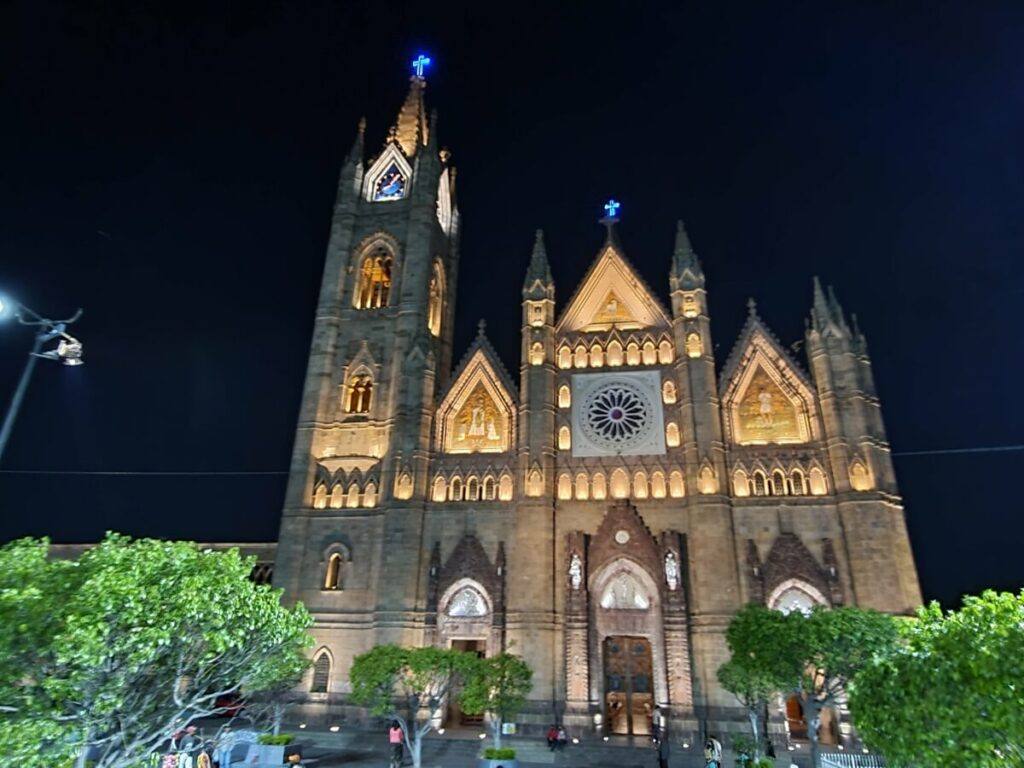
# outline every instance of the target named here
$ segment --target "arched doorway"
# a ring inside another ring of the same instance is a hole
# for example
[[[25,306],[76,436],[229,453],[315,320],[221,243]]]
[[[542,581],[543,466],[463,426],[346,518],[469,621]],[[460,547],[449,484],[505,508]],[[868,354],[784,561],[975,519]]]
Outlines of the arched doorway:
[[[611,735],[649,735],[653,732],[652,721],[655,708],[667,701],[667,688],[660,599],[657,584],[645,569],[632,560],[619,558],[598,571],[591,584],[597,657],[591,678],[595,684],[592,694],[601,704],[606,732]]]
[[[454,583],[447,589],[439,602],[439,631],[438,642],[440,646],[474,654],[481,658],[489,656],[493,640],[493,610],[490,596],[480,583],[472,579],[464,578]],[[453,697],[449,702],[446,722],[459,725],[476,725],[482,722],[482,715],[469,715],[461,711],[457,698]]]

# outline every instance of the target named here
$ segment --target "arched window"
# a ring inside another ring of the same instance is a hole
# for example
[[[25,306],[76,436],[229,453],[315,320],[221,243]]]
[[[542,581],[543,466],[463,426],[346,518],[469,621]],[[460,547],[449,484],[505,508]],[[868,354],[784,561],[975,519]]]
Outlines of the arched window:
[[[632,366],[639,365],[641,361],[639,343],[632,341],[627,344],[626,351],[626,364]]]
[[[657,363],[657,350],[653,341],[648,340],[644,343],[642,351],[642,360],[644,365],[653,365]]]
[[[717,492],[717,481],[714,472],[710,466],[706,466],[701,469],[698,477],[699,483],[699,490],[701,494],[713,494]]]
[[[683,315],[687,318],[693,318],[698,316],[699,310],[695,294],[693,293],[685,293],[683,299]]]
[[[355,508],[359,506],[359,487],[354,481],[349,487],[346,500],[346,506],[350,508]]]
[[[313,496],[313,507],[316,509],[324,509],[327,505],[327,493],[325,485],[321,484],[315,490]]]
[[[768,491],[767,480],[765,474],[759,470],[755,470],[752,476],[753,495],[758,496],[763,496],[768,495]]]
[[[561,408],[569,408],[571,405],[571,393],[569,388],[566,384],[559,387],[558,394],[558,406]]]
[[[850,472],[851,485],[855,491],[863,491],[870,490],[873,484],[869,473],[864,464],[859,461],[851,463]]]
[[[574,360],[574,366],[577,368],[583,368],[587,367],[588,359],[588,353],[587,349],[583,344],[579,344],[575,349]]]
[[[587,476],[585,473],[577,473],[575,480],[575,498],[579,500],[586,500],[589,496],[589,484]]]
[[[662,340],[659,345],[658,350],[658,362],[662,364],[668,364],[673,361],[674,357],[672,345],[668,340]]]
[[[489,501],[495,499],[496,493],[496,484],[493,476],[487,475],[483,481],[482,490],[482,498]]]
[[[572,487],[572,478],[567,474],[563,474],[559,476],[557,490],[559,499],[564,500],[571,499],[573,494]]]
[[[313,663],[313,671],[310,692],[315,693],[326,693],[330,682],[331,666],[331,659],[329,654],[326,650],[322,650],[316,657]]]
[[[613,367],[621,366],[623,362],[623,352],[621,344],[616,340],[612,340],[607,347],[607,352],[606,361],[608,366]]]
[[[686,338],[686,352],[688,357],[693,358],[699,358],[702,354],[703,350],[701,338],[699,334],[695,332],[691,332]]]
[[[329,506],[335,509],[342,508],[344,505],[345,489],[341,483],[335,484],[330,493]]]
[[[654,498],[665,498],[667,494],[666,482],[664,473],[660,471],[654,471],[651,476],[651,496]]]
[[[439,475],[435,479],[433,484],[432,499],[436,502],[441,502],[446,499],[447,485],[445,478]]]
[[[593,476],[592,483],[592,498],[596,500],[604,500],[607,496],[607,491],[605,475],[599,471]]]
[[[387,306],[392,283],[392,275],[393,259],[389,251],[384,246],[379,246],[363,258],[359,272],[359,280],[354,297],[354,306],[358,309],[374,309]]]
[[[611,479],[611,494],[613,498],[627,498],[629,495],[629,478],[625,471],[621,468],[617,468],[612,472]]]
[[[787,487],[785,475],[782,471],[777,469],[773,471],[770,490],[772,495],[786,495],[787,491]]]
[[[663,402],[666,404],[674,404],[677,400],[677,393],[675,385],[671,380],[664,380],[662,387],[662,392]]]
[[[530,363],[535,366],[543,364],[544,360],[544,352],[542,344],[540,342],[536,342],[531,346],[530,357]]]
[[[395,482],[395,488],[394,492],[396,499],[405,500],[412,498],[414,488],[412,477],[408,472],[402,472],[397,478]]]
[[[591,367],[602,367],[604,364],[604,354],[602,348],[599,343],[595,343],[591,346],[590,353],[590,363]]]
[[[682,498],[685,494],[685,485],[683,476],[681,471],[675,470],[670,473],[669,484],[669,492],[671,497],[676,498]]]
[[[808,491],[805,477],[803,472],[799,469],[795,469],[791,472],[790,479],[790,493],[794,495],[806,495]]]
[[[450,480],[448,497],[450,501],[462,501],[462,481],[458,476]]]
[[[826,478],[822,470],[817,467],[813,467],[809,473],[809,482],[811,495],[824,495],[828,491]]]
[[[828,606],[828,602],[823,594],[816,588],[798,579],[789,579],[776,587],[768,597],[767,603],[769,608],[788,614],[795,611],[808,614],[817,606]]]
[[[343,589],[343,576],[342,572],[344,565],[344,557],[342,553],[338,552],[334,552],[328,558],[325,573],[324,590],[339,590]]]
[[[480,488],[478,479],[474,475],[468,478],[466,485],[466,500],[475,501],[479,500],[479,496]]]
[[[749,479],[745,471],[741,469],[736,469],[733,475],[733,487],[734,495],[738,497],[746,497],[750,495]]]
[[[500,500],[507,501],[512,499],[513,495],[513,487],[512,478],[510,474],[505,473],[500,477],[498,489],[498,496]]]
[[[680,435],[678,425],[674,422],[669,422],[666,426],[666,442],[669,447],[676,447],[680,445]]]
[[[567,450],[571,448],[571,433],[569,427],[565,426],[559,427],[558,436],[558,448],[561,450]]]
[[[364,414],[370,411],[372,397],[373,383],[370,374],[360,373],[350,378],[345,405],[345,411],[349,413]]]
[[[538,469],[532,469],[527,478],[526,492],[528,496],[537,497],[543,493],[543,475]]]
[[[428,304],[427,319],[428,327],[432,335],[439,337],[441,330],[444,290],[444,276],[439,262],[435,261],[428,289]]]
[[[366,484],[363,495],[362,503],[364,507],[372,507],[376,506],[377,500],[377,487],[375,482],[371,481]]]
[[[445,613],[449,616],[459,618],[476,618],[486,616],[489,611],[488,603],[481,593],[472,586],[466,585],[461,588],[449,599],[445,608]]]
[[[646,499],[648,495],[647,474],[643,471],[638,471],[634,474],[633,481],[633,497],[639,499]]]
[[[568,369],[572,367],[572,350],[567,346],[563,346],[559,348],[558,355],[558,367],[562,369]]]

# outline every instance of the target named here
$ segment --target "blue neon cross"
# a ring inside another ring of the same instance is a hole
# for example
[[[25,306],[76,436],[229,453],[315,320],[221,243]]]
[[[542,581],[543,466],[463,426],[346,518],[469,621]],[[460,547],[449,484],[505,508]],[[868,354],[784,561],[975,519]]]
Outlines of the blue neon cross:
[[[424,68],[431,64],[431,59],[421,54],[412,61],[412,65],[415,70],[416,77],[422,77]]]
[[[621,204],[613,199],[609,199],[609,201],[604,205],[604,209],[607,213],[609,218],[617,218],[617,211],[621,206]]]

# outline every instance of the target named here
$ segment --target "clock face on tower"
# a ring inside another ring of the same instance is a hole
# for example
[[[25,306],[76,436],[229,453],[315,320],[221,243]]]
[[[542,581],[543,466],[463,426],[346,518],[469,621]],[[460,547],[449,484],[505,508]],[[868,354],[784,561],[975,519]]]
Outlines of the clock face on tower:
[[[572,377],[573,428],[572,451],[575,456],[663,454],[665,449],[659,375],[656,371],[614,374],[577,374]]]
[[[406,181],[400,170],[395,163],[391,163],[377,181],[374,189],[373,200],[378,201],[394,200],[404,198]]]

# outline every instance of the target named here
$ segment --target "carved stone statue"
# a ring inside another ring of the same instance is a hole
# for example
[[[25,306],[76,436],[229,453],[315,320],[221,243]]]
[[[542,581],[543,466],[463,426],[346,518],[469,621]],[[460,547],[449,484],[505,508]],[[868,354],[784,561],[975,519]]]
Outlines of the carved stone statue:
[[[665,575],[667,584],[670,590],[674,591],[677,587],[679,583],[679,565],[675,553],[671,551],[665,555]]]
[[[582,564],[579,554],[573,553],[570,562],[569,571],[570,584],[573,590],[577,590],[580,588],[582,581]]]

